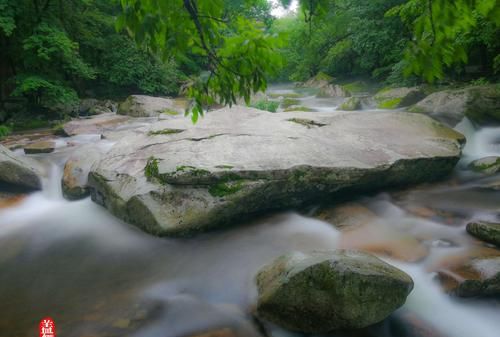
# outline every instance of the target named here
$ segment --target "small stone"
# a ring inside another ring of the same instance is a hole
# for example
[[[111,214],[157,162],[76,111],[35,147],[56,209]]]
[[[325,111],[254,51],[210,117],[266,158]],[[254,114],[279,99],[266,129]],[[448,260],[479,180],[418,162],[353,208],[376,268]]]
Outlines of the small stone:
[[[24,152],[27,154],[52,153],[55,149],[55,142],[53,141],[40,141],[38,142],[32,143],[24,147]]]
[[[492,175],[497,173],[500,172],[500,157],[494,156],[491,156],[483,158],[474,161],[469,164],[469,168],[470,168],[474,171],[479,172],[485,174]]]

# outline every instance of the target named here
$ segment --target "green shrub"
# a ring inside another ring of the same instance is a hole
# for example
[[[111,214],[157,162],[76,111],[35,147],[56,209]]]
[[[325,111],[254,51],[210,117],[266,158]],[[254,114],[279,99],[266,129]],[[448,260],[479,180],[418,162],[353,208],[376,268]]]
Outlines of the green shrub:
[[[11,133],[11,129],[8,126],[4,125],[0,125],[0,139],[2,139],[9,135]]]
[[[262,110],[272,112],[276,112],[280,104],[279,102],[267,100],[260,100],[256,102],[250,104],[251,107]]]

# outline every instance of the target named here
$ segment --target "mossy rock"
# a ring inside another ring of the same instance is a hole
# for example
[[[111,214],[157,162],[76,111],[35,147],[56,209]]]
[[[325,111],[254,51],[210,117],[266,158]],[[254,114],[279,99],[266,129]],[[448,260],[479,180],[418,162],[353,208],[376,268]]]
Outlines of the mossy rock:
[[[357,97],[351,97],[347,99],[339,106],[339,110],[350,111],[361,110],[362,108],[362,104],[361,100]]]
[[[313,109],[305,106],[292,106],[287,108],[286,108],[282,111],[287,112],[299,111],[306,112],[312,112],[317,111]]]
[[[481,240],[495,245],[500,247],[500,223],[496,223],[481,221],[477,222],[472,222],[467,224],[466,229],[468,233],[477,238]]]
[[[414,105],[425,97],[425,93],[419,88],[415,87],[409,88],[404,87],[400,88],[385,88],[379,91],[374,97],[374,98],[377,103],[377,107],[381,109],[395,109],[412,105]]]
[[[300,104],[300,100],[295,98],[284,98],[281,103],[282,107],[285,109],[295,105],[299,105]]]
[[[491,157],[487,157],[479,159],[474,161],[469,164],[469,168],[473,170],[474,171],[486,174],[495,174],[499,172],[500,172],[500,157],[494,156],[489,156]]]
[[[257,313],[259,317],[293,331],[308,333],[326,333],[340,329],[351,329],[362,328],[380,322],[405,303],[407,297],[413,288],[413,281],[407,274],[372,255],[357,251],[337,250],[306,253],[295,252],[278,258],[259,272],[256,279],[259,294],[257,308]]]

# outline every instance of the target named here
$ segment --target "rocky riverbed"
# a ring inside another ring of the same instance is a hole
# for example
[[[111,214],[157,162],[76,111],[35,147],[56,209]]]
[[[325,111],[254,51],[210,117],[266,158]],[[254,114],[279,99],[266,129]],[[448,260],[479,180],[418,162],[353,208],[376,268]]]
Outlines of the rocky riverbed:
[[[351,97],[315,98],[307,88],[270,90],[267,100],[295,99],[295,106],[317,111],[285,111],[274,113],[246,107],[226,108],[212,111],[195,126],[178,112],[181,101],[133,96],[118,108],[119,114],[107,113],[70,122],[62,128],[68,137],[22,139],[8,138],[0,154],[0,181],[10,190],[0,204],[0,267],[1,331],[10,331],[12,335],[27,336],[42,316],[53,316],[65,336],[289,336],[291,331],[346,336],[407,337],[440,336],[447,337],[496,336],[498,325],[500,274],[498,240],[500,184],[495,158],[500,154],[496,127],[476,127],[465,118],[454,130],[421,113],[383,110],[339,111],[338,106]],[[412,89],[383,94],[386,100],[394,100],[395,95],[416,95]],[[50,142],[50,151],[25,152],[25,148],[43,148],[39,141]],[[337,87],[320,95],[340,91]],[[489,158],[472,164],[474,159]],[[168,238],[181,235],[191,238]]]

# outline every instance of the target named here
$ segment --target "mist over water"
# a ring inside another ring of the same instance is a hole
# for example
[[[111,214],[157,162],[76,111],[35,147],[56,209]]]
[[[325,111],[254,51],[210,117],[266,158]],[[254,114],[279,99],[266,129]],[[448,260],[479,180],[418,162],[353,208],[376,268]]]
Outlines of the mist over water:
[[[52,154],[32,156],[43,164],[47,173],[43,191],[31,194],[16,206],[0,210],[0,336],[32,336],[40,319],[46,315],[55,318],[60,336],[103,336],[168,337],[187,336],[213,328],[230,328],[239,336],[260,336],[259,331],[252,318],[257,292],[254,280],[257,270],[285,252],[336,249],[347,239],[330,224],[290,210],[260,217],[248,223],[236,224],[227,230],[205,234],[191,239],[169,239],[152,237],[119,220],[89,199],[71,202],[62,199],[60,184],[63,165],[67,158],[83,144],[97,142],[105,147],[113,144],[92,135],[69,138]],[[361,245],[371,246],[408,238],[419,241],[428,252],[427,256],[412,263],[384,259],[404,270],[413,277],[415,287],[405,305],[393,315],[395,321],[399,314],[411,312],[447,337],[497,337],[500,330],[499,301],[459,300],[446,295],[434,279],[433,266],[443,259],[461,254],[473,245],[473,240],[464,232],[465,224],[473,218],[496,220],[500,203],[500,192],[483,187],[498,181],[499,177],[483,178],[466,172],[464,168],[471,160],[490,155],[500,155],[500,128],[475,129],[471,123],[465,120],[456,127],[468,137],[463,158],[454,175],[447,181],[398,192],[381,193],[375,196],[360,196],[359,202],[377,215],[377,231],[372,235],[361,235]],[[369,330],[372,337],[402,337],[389,328],[392,319]],[[446,215],[423,217],[411,210],[428,206],[443,211]],[[275,328],[273,336],[295,335]],[[67,142],[75,142],[76,146],[66,147]],[[488,265],[478,266],[488,273]]]

